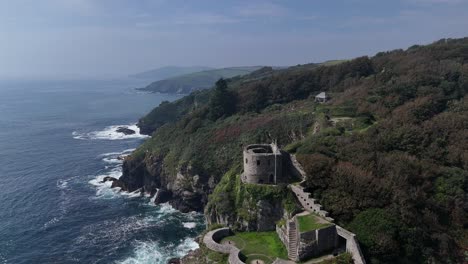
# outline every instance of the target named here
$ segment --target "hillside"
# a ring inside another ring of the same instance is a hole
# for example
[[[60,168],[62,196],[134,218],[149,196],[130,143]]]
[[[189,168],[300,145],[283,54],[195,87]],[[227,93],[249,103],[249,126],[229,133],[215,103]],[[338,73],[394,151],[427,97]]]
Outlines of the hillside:
[[[202,66],[190,66],[186,67],[176,66],[167,66],[143,72],[134,74],[129,76],[131,78],[141,79],[151,81],[156,81],[170,78],[186,74],[208,70],[212,70],[213,68]]]
[[[174,206],[183,211],[204,211],[208,219],[241,229],[258,218],[236,201],[240,191],[235,182],[235,176],[241,172],[241,146],[254,143],[268,143],[274,140],[287,151],[295,153],[308,174],[305,186],[330,213],[337,223],[356,233],[369,263],[463,263],[468,245],[467,219],[468,157],[468,38],[442,40],[426,46],[413,46],[407,49],[382,52],[371,58],[363,57],[327,65],[304,65],[276,71],[270,70],[258,75],[228,79],[226,83],[218,82],[216,89],[195,92],[173,103],[166,102],[141,119],[139,124],[149,134],[156,133],[124,161],[124,175],[116,184],[130,191],[140,188],[152,193],[157,187],[166,195],[158,201],[168,200]],[[264,191],[252,191],[252,195],[272,197],[271,206],[287,204],[288,197]],[[324,90],[333,98],[325,104],[314,103],[314,96]]]
[[[200,71],[169,78],[162,80],[156,81],[145,87],[139,89],[139,90],[157,93],[169,93],[186,94],[198,90],[206,89],[212,87],[217,80],[221,78],[228,78],[245,75],[261,68],[260,66],[256,66],[252,67],[235,67],[219,69]]]

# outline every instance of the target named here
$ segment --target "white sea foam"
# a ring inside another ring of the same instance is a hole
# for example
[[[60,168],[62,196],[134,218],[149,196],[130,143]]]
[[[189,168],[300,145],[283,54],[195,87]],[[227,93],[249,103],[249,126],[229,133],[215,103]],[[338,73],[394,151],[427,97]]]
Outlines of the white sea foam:
[[[140,134],[140,128],[135,124],[130,125],[115,125],[106,127],[102,130],[85,133],[81,133],[76,131],[72,132],[73,139],[88,140],[112,140],[135,139],[140,139],[149,137],[150,136]],[[116,130],[120,127],[124,127],[135,131],[135,133],[130,135],[126,135]]]
[[[127,149],[120,152],[112,152],[100,154],[99,156],[103,157],[110,156],[129,154],[135,150],[135,148],[129,148],[131,149]]]
[[[196,227],[196,223],[194,222],[185,222],[184,221],[183,226],[188,229],[192,229]]]
[[[189,251],[194,250],[199,248],[199,244],[192,238],[186,238],[182,243],[178,245],[176,249],[177,251],[177,256],[181,257],[187,254]]]
[[[104,182],[103,181],[105,177],[112,177],[117,179],[120,178],[122,172],[120,167],[116,167],[104,174],[99,175],[89,181],[90,184],[96,187],[96,198],[111,199],[116,198],[120,191],[120,188],[111,188],[112,184],[112,181],[108,181]]]
[[[135,241],[135,247],[134,252],[132,256],[124,260],[116,263],[127,264],[166,264],[168,260],[174,257],[181,257],[187,254],[191,250],[197,249],[199,246],[194,240],[193,238],[188,238],[181,240],[179,245],[174,248],[174,245],[170,245],[165,247],[161,247],[157,242],[151,241]]]
[[[167,263],[166,258],[162,254],[163,249],[159,247],[158,243],[154,242],[145,242],[137,241],[135,247],[133,256],[126,259],[122,261],[116,263],[127,264],[163,264]]]
[[[159,205],[159,209],[156,211],[162,216],[166,215],[164,214],[168,214],[173,213],[178,211],[172,207],[169,203],[163,203]]]

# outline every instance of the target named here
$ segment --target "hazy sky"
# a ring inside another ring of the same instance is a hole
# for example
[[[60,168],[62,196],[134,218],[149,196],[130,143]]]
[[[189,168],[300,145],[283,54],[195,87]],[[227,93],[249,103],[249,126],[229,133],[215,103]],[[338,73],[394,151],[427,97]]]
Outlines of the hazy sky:
[[[0,0],[0,78],[67,78],[120,76],[168,65],[238,66],[245,65],[290,65],[367,55],[372,55],[378,51],[406,47],[416,43],[429,43],[440,38],[468,36],[468,0],[341,0],[251,0],[247,1],[193,0]]]

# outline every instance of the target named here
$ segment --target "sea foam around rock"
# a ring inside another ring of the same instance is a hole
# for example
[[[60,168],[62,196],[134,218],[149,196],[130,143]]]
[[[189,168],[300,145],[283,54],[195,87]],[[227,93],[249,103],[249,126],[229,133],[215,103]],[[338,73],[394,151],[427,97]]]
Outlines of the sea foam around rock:
[[[140,134],[140,128],[135,124],[130,125],[115,125],[106,127],[102,130],[98,131],[86,132],[85,133],[76,131],[72,132],[73,139],[86,140],[114,140],[137,139],[142,139],[147,138],[150,136]],[[126,135],[116,130],[122,127],[134,130],[136,134]]]

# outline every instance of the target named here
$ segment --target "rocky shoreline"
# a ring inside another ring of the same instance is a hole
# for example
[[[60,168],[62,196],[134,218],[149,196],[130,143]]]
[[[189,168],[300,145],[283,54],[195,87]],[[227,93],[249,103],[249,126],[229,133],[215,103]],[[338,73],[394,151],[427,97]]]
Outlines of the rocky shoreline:
[[[132,192],[139,190],[143,193],[148,194],[153,198],[156,204],[169,202],[174,208],[184,213],[193,211],[202,212],[208,198],[209,188],[208,179],[204,179],[199,175],[195,174],[190,166],[181,167],[174,178],[167,170],[162,157],[147,154],[141,159],[128,156],[124,158],[123,169],[123,175],[118,179],[110,177],[106,177],[103,181],[112,181],[112,188],[119,188],[123,191]]]

